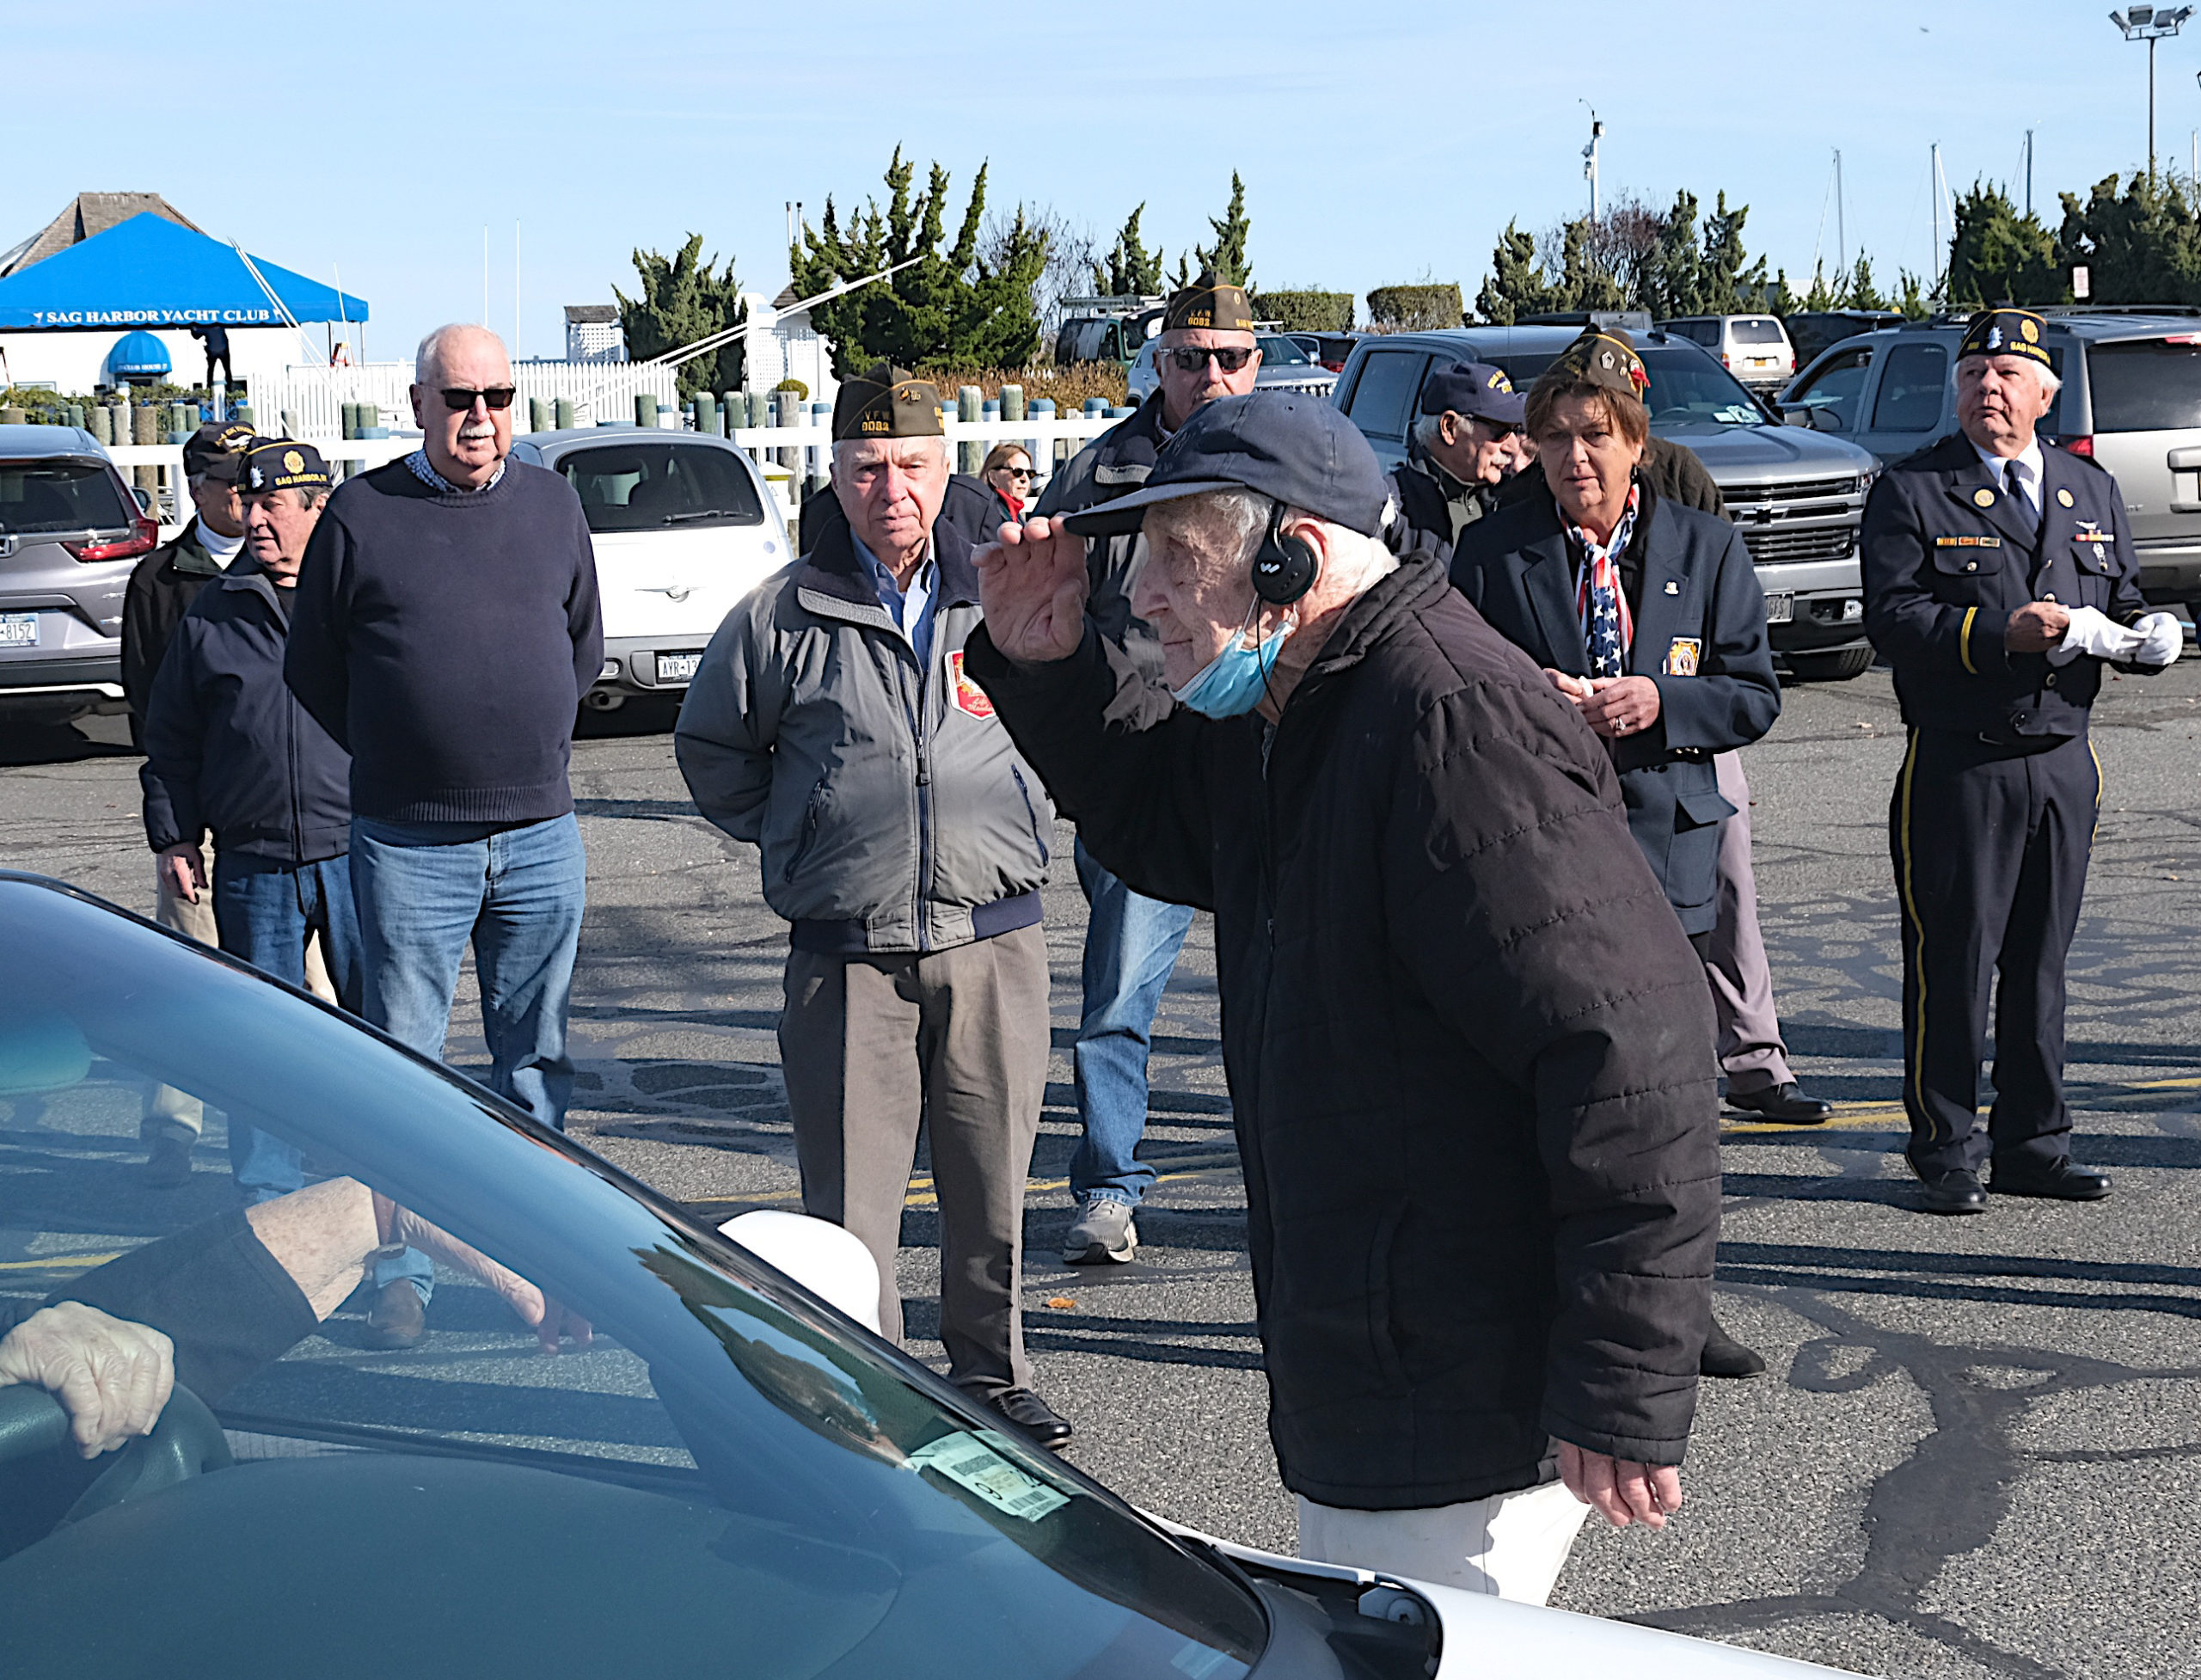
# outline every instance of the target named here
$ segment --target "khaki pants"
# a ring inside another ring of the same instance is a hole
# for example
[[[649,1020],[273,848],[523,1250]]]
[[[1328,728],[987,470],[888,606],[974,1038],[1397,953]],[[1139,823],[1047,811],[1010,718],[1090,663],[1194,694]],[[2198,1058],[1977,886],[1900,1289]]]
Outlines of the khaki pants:
[[[1720,790],[1738,812],[1723,822],[1718,855],[1717,920],[1706,958],[1718,1029],[1718,1054],[1732,1095],[1762,1092],[1793,1081],[1781,1032],[1769,967],[1760,930],[1755,882],[1749,788],[1737,752],[1728,751],[1714,757]]]
[[[1023,1204],[1050,1054],[1049,969],[1043,931],[1036,925],[941,953],[854,957],[790,952],[779,1041],[802,1180],[805,1211],[843,1225],[867,1244],[880,1270],[880,1326],[891,1340],[903,1334],[896,1266],[902,1217],[921,1122],[929,1137],[940,1222],[942,1333],[953,1381],[982,1398],[1032,1383],[1021,1333],[1020,1296]]]
[[[1546,1603],[1591,1507],[1577,1500],[1560,1481],[1527,1489],[1441,1507],[1376,1511],[1331,1508],[1297,1499],[1300,1558],[1360,1567],[1539,1606]]]
[[[211,849],[201,846],[201,870],[206,884],[193,904],[175,893],[162,861],[156,856],[156,923],[212,947],[219,948],[218,932],[212,901],[212,861]],[[196,1140],[203,1130],[203,1107],[199,1100],[164,1084],[156,1088],[147,1098],[141,1119],[141,1138],[150,1142],[156,1134],[169,1133]],[[334,1003],[336,996],[322,958],[317,934],[310,935],[305,957],[307,988],[316,996]]]

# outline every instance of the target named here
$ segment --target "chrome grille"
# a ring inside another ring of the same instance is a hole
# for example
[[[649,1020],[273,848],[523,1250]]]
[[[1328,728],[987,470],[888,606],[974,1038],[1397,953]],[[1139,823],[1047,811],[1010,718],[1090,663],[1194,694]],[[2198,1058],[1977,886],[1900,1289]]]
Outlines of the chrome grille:
[[[1740,526],[1753,561],[1760,564],[1843,558],[1851,552],[1856,528],[1848,524],[1797,528]]]

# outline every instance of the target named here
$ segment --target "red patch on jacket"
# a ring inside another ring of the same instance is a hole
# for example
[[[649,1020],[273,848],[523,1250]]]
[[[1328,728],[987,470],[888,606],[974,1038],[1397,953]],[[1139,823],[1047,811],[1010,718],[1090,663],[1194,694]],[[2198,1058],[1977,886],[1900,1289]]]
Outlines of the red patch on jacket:
[[[958,650],[950,654],[949,662],[953,682],[952,696],[953,706],[967,714],[983,720],[992,720],[996,714],[995,707],[982,688],[966,674],[964,667],[965,655],[963,651]]]

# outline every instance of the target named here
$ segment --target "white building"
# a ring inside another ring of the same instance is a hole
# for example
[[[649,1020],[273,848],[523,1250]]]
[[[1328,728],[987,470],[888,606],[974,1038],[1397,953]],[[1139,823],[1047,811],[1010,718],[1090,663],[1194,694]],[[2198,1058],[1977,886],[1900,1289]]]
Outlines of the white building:
[[[786,377],[799,380],[807,388],[809,401],[831,403],[837,395],[838,383],[831,372],[831,345],[815,330],[807,310],[774,316],[798,300],[791,286],[769,301],[761,293],[742,293],[749,320],[744,334],[745,383],[750,390],[769,391]]]
[[[605,304],[565,305],[566,360],[570,363],[624,362],[628,357],[616,307]]]

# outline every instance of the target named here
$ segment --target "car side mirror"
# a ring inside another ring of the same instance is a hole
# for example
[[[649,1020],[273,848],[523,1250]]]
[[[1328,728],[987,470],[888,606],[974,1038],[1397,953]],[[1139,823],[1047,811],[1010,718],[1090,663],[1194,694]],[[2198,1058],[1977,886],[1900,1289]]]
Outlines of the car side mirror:
[[[1808,422],[1812,429],[1824,432],[1839,432],[1844,429],[1838,411],[1830,406],[1812,408]]]
[[[153,511],[152,494],[143,487],[132,487],[133,494],[141,512],[149,514]]]
[[[876,1262],[861,1241],[842,1227],[810,1216],[771,1210],[756,1210],[726,1221],[718,1227],[720,1233],[791,1278],[873,1332],[880,1334],[879,1297],[880,1278]]]

